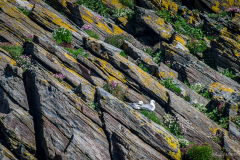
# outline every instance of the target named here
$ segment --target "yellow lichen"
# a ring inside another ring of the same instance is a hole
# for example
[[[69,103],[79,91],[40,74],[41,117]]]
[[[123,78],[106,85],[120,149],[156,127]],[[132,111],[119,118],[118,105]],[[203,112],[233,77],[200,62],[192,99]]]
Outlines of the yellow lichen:
[[[217,82],[210,84],[209,87],[209,92],[214,92],[215,89],[220,90],[225,92],[226,91],[231,93],[235,91],[234,90],[224,85]]]

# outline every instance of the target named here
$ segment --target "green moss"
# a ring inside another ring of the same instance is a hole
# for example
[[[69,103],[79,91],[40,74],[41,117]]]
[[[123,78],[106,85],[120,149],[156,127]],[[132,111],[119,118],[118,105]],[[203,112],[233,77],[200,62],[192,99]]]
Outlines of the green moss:
[[[171,90],[171,89],[177,93],[177,94],[181,94],[182,90],[176,86],[178,85],[174,83],[173,83],[172,79],[168,79],[160,81],[160,84],[164,85],[165,87]]]
[[[98,40],[100,39],[98,34],[96,34],[96,32],[92,30],[90,30],[84,29],[84,30],[89,36]]]
[[[120,53],[120,55],[126,58],[128,55],[125,53],[126,52],[122,50]]]
[[[0,47],[8,52],[9,52],[9,53],[12,57],[14,60],[19,60],[17,59],[21,56],[24,49],[22,47],[13,45],[0,45]]]
[[[26,9],[17,8],[27,16],[29,16],[29,15],[31,11],[27,11]]]
[[[66,50],[74,55],[74,58],[77,59],[77,57],[79,54],[85,57],[86,58],[88,58],[88,54],[87,53],[85,54],[84,55],[83,50],[84,49],[80,48],[76,50],[71,49],[69,48],[65,48],[65,50]]]
[[[142,110],[139,112],[149,119],[158,124],[162,126],[162,124],[160,120],[154,112],[143,110]]]
[[[187,152],[187,156],[192,160],[212,160],[213,156],[213,150],[211,145],[207,143],[200,145],[198,145],[196,144],[191,147]]]

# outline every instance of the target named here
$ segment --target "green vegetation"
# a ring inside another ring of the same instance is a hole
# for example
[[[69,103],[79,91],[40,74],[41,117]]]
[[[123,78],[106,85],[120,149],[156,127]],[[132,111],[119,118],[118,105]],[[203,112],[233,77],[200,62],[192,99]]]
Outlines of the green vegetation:
[[[186,47],[188,47],[188,48],[190,52],[195,54],[199,52],[201,53],[207,49],[206,42],[203,40],[199,40],[197,41],[193,41],[187,44]]]
[[[213,109],[211,108],[208,109],[206,115],[215,122],[224,128],[227,129],[229,121],[227,116],[226,118],[225,116],[225,112],[226,110],[225,103],[221,103],[218,107]]]
[[[206,113],[207,109],[207,108],[204,107],[206,106],[200,105],[197,103],[196,103],[194,104],[196,108],[200,111],[204,113]]]
[[[209,100],[211,99],[211,94],[207,89],[205,90],[204,91],[200,93],[203,97]]]
[[[221,74],[222,74],[234,80],[236,80],[234,79],[238,76],[235,76],[232,72],[231,70],[230,72],[228,67],[225,71],[221,72]]]
[[[116,97],[120,100],[123,101],[124,97],[123,90],[122,92],[122,87],[117,83],[113,81],[112,81],[110,82],[109,82],[103,86],[103,90],[104,89],[108,92],[112,94],[112,95]]]
[[[190,88],[197,92],[197,93],[201,95],[205,98],[209,100],[211,99],[211,94],[207,89],[203,90],[203,89],[205,86],[204,85],[200,83],[196,83],[195,85],[191,85]]]
[[[29,15],[31,11],[29,11],[25,9],[20,8],[18,7],[19,10],[27,16]]]
[[[92,25],[84,25],[80,28],[85,31],[89,36],[98,40],[100,39],[98,34],[95,33],[97,32],[93,30]],[[99,17],[100,19],[100,16]]]
[[[162,126],[163,125],[160,120],[154,112],[143,110],[142,110],[139,112],[149,119],[158,124]]]
[[[135,4],[134,3],[136,2],[131,3],[133,2],[130,0],[120,0],[120,2],[124,5],[129,7],[130,8],[134,8]]]
[[[101,15],[105,17],[110,17],[115,11],[115,10],[108,7],[101,1],[97,0],[83,0],[75,2],[80,5],[82,5],[82,4],[93,11],[96,12]]]
[[[231,121],[239,127],[240,127],[240,116],[236,116],[232,118]]]
[[[174,117],[170,114],[165,114],[163,118],[164,118],[164,122],[165,128],[166,129],[170,132],[176,136],[181,136],[181,130],[182,130],[180,126],[178,121],[178,117]]]
[[[100,104],[92,102],[88,104],[91,108],[96,109],[100,106],[98,105]]]
[[[119,9],[116,9],[113,15],[111,16],[116,19],[120,17],[127,17],[128,19],[129,20],[133,18],[134,18],[135,14],[134,10],[132,10],[129,8],[123,8]]]
[[[139,60],[138,61],[138,67],[140,68],[144,71],[148,73],[149,71],[147,67]]]
[[[7,118],[4,116],[2,116],[1,119],[4,120]]]
[[[5,50],[11,55],[14,60],[19,60],[17,59],[21,56],[24,49],[22,47],[13,45],[9,43],[10,44],[4,43],[6,44],[1,45],[3,44],[0,44],[0,47]]]
[[[96,34],[96,31],[90,30],[85,29],[84,31],[91,37],[96,39],[99,40],[100,39],[98,34]]]
[[[190,145],[196,144],[193,142],[189,142],[188,140],[184,139],[185,138],[181,135],[177,136],[180,147],[180,148],[184,148]]]
[[[52,33],[53,37],[57,42],[57,44],[65,42],[70,43],[72,40],[72,33],[67,29],[61,27],[59,28],[58,28]]]
[[[182,94],[180,93],[182,92],[180,88],[178,88],[176,83],[173,83],[172,79],[168,79],[164,80],[158,81],[161,82],[159,83],[165,86],[167,88],[174,91],[178,94]]]
[[[212,138],[215,143],[219,143],[220,142],[220,138],[217,136],[213,136]]]
[[[2,42],[1,44],[0,42],[0,47],[8,52],[11,56],[17,63],[17,66],[21,68],[24,71],[32,65],[32,61],[31,57],[32,57],[31,55],[27,56],[28,55],[22,55],[22,53],[24,49],[22,47],[14,45],[10,43],[6,42]]]
[[[121,34],[117,34],[119,35],[111,35],[107,37],[106,38],[104,42],[108,43],[118,48],[121,48],[122,44],[123,44],[124,40],[129,41],[130,39],[131,38],[127,35]]]
[[[126,52],[122,50],[120,53],[120,55],[126,58],[128,55],[125,53]]]
[[[184,98],[186,101],[190,102],[191,101],[190,96],[186,95]]]
[[[77,59],[77,57],[79,54],[85,57],[86,58],[88,58],[88,54],[87,53],[85,54],[84,55],[83,50],[84,49],[80,48],[76,50],[71,49],[69,48],[65,48],[65,50],[66,50],[74,55],[74,58]]]
[[[212,160],[213,156],[213,150],[211,145],[207,143],[203,144],[200,144],[202,145],[196,144],[194,144],[187,152],[187,156],[192,160]]]
[[[142,50],[147,53],[151,56],[153,61],[157,64],[160,64],[160,62],[164,62],[165,59],[164,54],[162,51],[156,52],[154,53],[152,49],[150,48],[143,48]]]

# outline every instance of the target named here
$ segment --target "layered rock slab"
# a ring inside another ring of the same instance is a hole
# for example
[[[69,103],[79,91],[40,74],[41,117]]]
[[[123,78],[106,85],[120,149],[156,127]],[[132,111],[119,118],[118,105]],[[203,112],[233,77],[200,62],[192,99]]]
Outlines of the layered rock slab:
[[[38,119],[36,122],[38,133],[39,146],[44,149],[42,152],[43,157],[52,159],[56,158],[67,159],[110,159],[109,146],[106,136],[103,131],[98,117],[96,111],[93,110],[82,101],[67,88],[63,86],[48,74],[45,72],[35,69],[27,71],[27,88],[31,100],[31,104],[34,108],[36,112],[34,116]]]
[[[123,103],[101,88],[97,88],[98,100],[100,104],[100,108],[104,111],[103,116],[107,131],[112,144],[111,147],[112,154],[115,158],[115,153],[119,151],[120,158],[129,157],[129,158],[135,156],[136,159],[143,157],[147,159],[169,159],[180,159],[181,157],[179,146],[177,139],[169,133],[166,129],[159,125],[151,121],[145,117],[135,111],[130,107]],[[146,148],[140,145],[148,146]],[[116,142],[117,139],[120,142]]]
[[[184,133],[185,137],[189,140],[197,143],[202,142],[206,142],[212,144],[215,149],[218,150],[216,144],[205,136],[215,134],[217,129],[225,130],[208,118],[202,113],[192,106],[187,102],[170,91],[166,89],[159,83],[147,73],[143,71],[133,63],[124,58],[116,51],[113,46],[104,44],[91,38],[87,38],[86,41],[85,46],[97,55],[104,59],[110,63],[118,69],[125,73],[137,82],[143,91],[147,92],[151,96],[162,106],[169,112],[173,113],[174,115],[178,115],[186,120],[181,122],[186,126],[188,126],[188,132]],[[93,48],[97,42],[100,46],[97,50]],[[187,124],[187,121],[192,122]]]
[[[3,50],[0,54],[0,118],[0,134],[2,134],[2,140],[8,145],[4,147],[10,148],[13,154],[17,157],[21,159],[32,159],[30,160],[36,159],[35,156],[36,149],[35,134],[33,119],[29,112],[29,107],[24,84],[23,79],[9,70],[7,66],[10,66],[11,64],[15,64],[15,61],[10,58]],[[5,151],[4,155],[8,155],[11,157],[13,157]]]

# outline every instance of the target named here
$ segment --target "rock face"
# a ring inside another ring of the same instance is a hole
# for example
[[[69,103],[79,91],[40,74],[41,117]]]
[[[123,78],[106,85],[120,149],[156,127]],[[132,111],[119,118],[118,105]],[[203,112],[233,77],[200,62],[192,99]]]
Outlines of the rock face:
[[[209,14],[190,10],[185,6],[180,6],[172,1],[160,0],[139,0],[134,7],[119,0],[96,1],[97,7],[93,8],[85,4],[80,5],[76,0],[10,0],[0,2],[0,155],[0,159],[7,160],[124,160],[140,159],[147,160],[181,160],[188,156],[187,151],[193,143],[197,144],[208,143],[213,149],[214,158],[239,160],[240,147],[240,74],[240,50],[239,13],[233,13],[215,18]],[[238,2],[221,0],[209,1],[202,0],[190,2],[197,4],[197,8],[203,11],[212,11],[219,13],[233,6],[239,6]],[[61,27],[71,32],[72,38],[71,42],[58,43],[53,37],[53,32]],[[151,100],[155,100],[155,108],[153,112],[135,110],[126,104],[137,103],[141,100],[146,105]],[[82,28],[86,25],[91,25],[93,29],[87,30]],[[99,34],[99,40],[92,38],[94,34]],[[218,35],[209,39],[209,33]],[[186,4],[187,1],[178,1],[178,4]],[[182,17],[188,21],[182,21],[178,17]],[[111,15],[105,17],[100,14],[107,14]],[[64,77],[58,77],[61,73]]]

